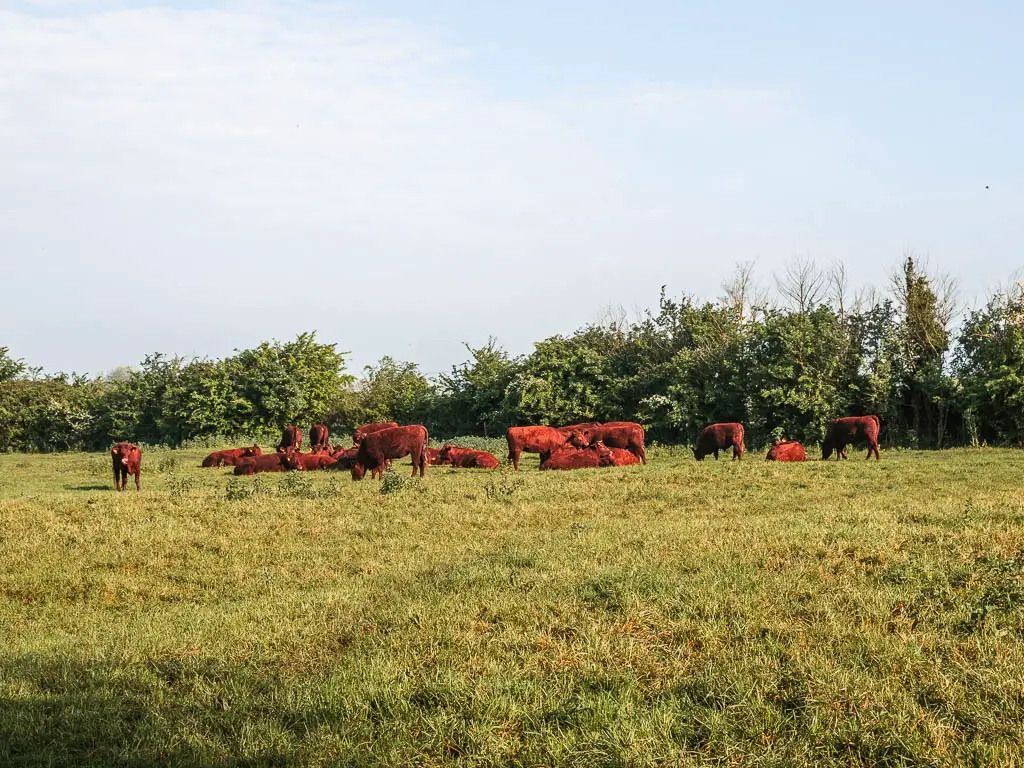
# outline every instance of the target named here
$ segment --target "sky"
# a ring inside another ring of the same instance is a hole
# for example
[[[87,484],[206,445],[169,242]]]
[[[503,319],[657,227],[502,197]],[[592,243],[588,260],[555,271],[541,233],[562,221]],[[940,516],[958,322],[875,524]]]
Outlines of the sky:
[[[905,253],[914,252],[959,279],[965,304],[972,306],[1024,265],[1024,87],[1024,4],[1013,2],[792,2],[583,1],[387,0],[334,2],[120,2],[116,0],[0,0],[0,278],[5,289],[0,345],[43,369],[100,373],[157,352],[209,358],[309,330],[346,352],[351,372],[386,356],[417,362],[427,374],[446,370],[491,336],[512,353],[529,353],[533,342],[596,321],[612,306],[634,316],[657,304],[659,290],[714,299],[739,263],[752,262],[766,287],[795,257],[845,265],[854,285],[882,285]]]

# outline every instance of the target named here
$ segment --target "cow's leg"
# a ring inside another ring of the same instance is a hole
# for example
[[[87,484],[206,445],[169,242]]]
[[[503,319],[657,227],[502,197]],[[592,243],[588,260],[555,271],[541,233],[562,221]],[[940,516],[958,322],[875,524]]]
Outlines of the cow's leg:
[[[115,485],[115,490],[119,490],[119,476],[117,464],[113,464],[113,477]]]
[[[141,490],[140,489],[140,485],[141,467],[136,470],[135,475],[135,482],[137,491]],[[126,481],[127,483],[127,478]]]
[[[521,454],[521,450],[514,450],[509,452],[509,460],[513,465],[514,471],[518,471],[518,467]]]
[[[719,458],[719,449],[716,447],[714,450],[714,455],[716,462]]]

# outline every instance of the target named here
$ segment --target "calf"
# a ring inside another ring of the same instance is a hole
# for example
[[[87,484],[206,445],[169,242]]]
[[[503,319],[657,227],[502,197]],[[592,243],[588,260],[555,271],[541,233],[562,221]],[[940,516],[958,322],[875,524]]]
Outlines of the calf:
[[[548,426],[528,426],[524,427],[509,427],[506,432],[509,459],[517,472],[520,458],[522,451],[541,454],[542,462],[550,457],[551,453],[564,446],[571,440],[577,442],[583,439],[580,432],[564,432]]]
[[[745,449],[744,442],[744,426],[739,423],[717,423],[704,428],[698,438],[694,453],[697,460],[701,461],[704,457],[713,453],[716,460],[720,457],[718,451],[733,447],[733,460],[741,460]]]
[[[776,441],[772,444],[766,456],[766,461],[795,462],[803,462],[806,458],[806,454],[804,446],[800,443],[796,441],[789,441],[784,438]]]
[[[366,434],[360,442],[356,458],[351,470],[353,480],[361,480],[369,468],[372,477],[382,476],[387,460],[401,458],[410,454],[412,462],[412,476],[416,476],[417,468],[421,477],[425,475],[428,433],[423,425],[410,425],[398,427],[393,427]]]
[[[277,452],[282,453],[290,450],[297,451],[301,448],[302,436],[301,429],[293,424],[284,428],[280,442],[276,447]]]
[[[866,459],[870,459],[873,454],[879,461],[878,437],[880,430],[880,419],[874,415],[868,416],[842,417],[834,420],[830,426],[822,445],[822,460],[827,460],[834,451],[838,460],[846,455],[845,450],[846,445],[866,440],[868,447]]]
[[[600,453],[602,467],[611,466],[622,466],[637,465],[641,464],[641,459],[634,453],[626,449],[605,447],[603,452]]]
[[[313,453],[330,452],[329,437],[329,431],[327,427],[321,424],[315,424],[310,429],[309,437],[310,439],[310,451]]]
[[[472,468],[493,469],[499,467],[499,460],[491,453],[484,451],[459,447],[451,444],[445,444],[439,452],[439,459],[438,463],[445,464],[460,468]]]
[[[240,459],[234,469],[234,475],[251,475],[263,472],[281,472],[304,469],[295,452],[291,451]]]
[[[233,466],[242,458],[253,457],[262,455],[262,451],[258,445],[247,447],[221,450],[211,453],[204,459],[201,465],[203,467],[218,467],[222,465]]]
[[[129,442],[119,442],[113,446],[111,451],[112,459],[113,476],[116,490],[121,491],[127,487],[128,476],[133,474],[137,491],[140,490],[141,462],[141,448]]]
[[[400,425],[396,422],[381,422],[363,425],[356,428],[353,434],[353,440],[357,446],[361,443],[365,436],[384,429],[394,428]]]

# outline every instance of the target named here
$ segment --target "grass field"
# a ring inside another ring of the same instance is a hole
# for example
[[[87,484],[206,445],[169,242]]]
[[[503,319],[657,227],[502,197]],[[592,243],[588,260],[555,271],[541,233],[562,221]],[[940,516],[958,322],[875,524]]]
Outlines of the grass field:
[[[396,484],[383,496],[378,482],[353,483],[345,472],[235,478],[197,465],[205,451],[146,451],[142,492],[113,493],[108,455],[0,455],[0,764],[5,765],[381,765],[1024,765],[1024,451],[883,452],[882,460],[778,465],[751,453],[742,464],[695,460],[684,450],[653,449],[646,467],[541,474],[532,455],[519,475],[431,468],[425,480]]]

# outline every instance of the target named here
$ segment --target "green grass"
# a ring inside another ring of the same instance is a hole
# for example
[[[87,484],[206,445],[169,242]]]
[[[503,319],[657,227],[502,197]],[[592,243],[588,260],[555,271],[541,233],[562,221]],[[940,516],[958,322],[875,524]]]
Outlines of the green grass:
[[[772,465],[751,453],[743,463],[696,461],[684,450],[654,449],[647,467],[541,474],[532,455],[520,475],[430,468],[425,480],[397,484],[384,496],[378,483],[327,472],[231,478],[222,470],[197,468],[204,451],[145,451],[142,493],[114,494],[107,455],[0,455],[0,764],[5,765],[291,765],[1024,765],[1024,452],[993,450],[883,453],[882,460]]]

